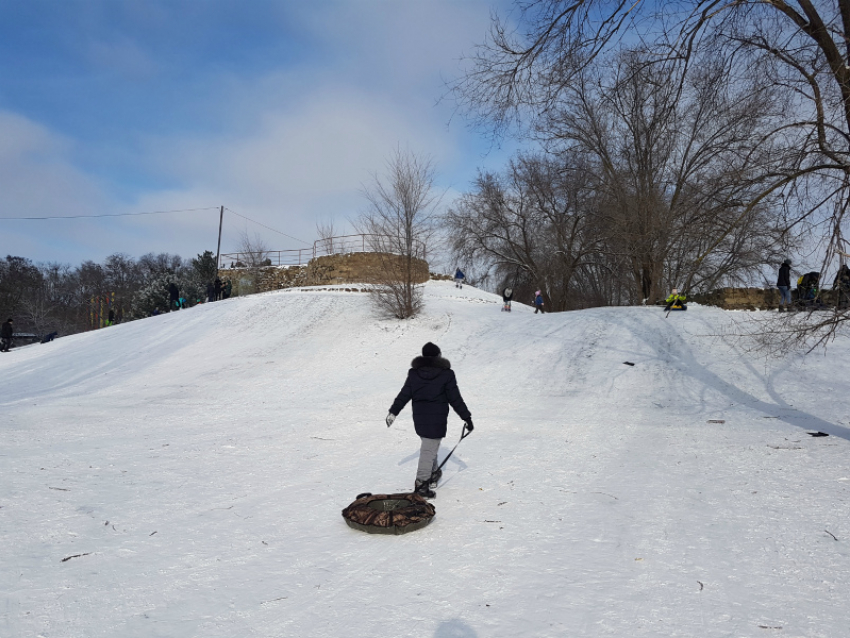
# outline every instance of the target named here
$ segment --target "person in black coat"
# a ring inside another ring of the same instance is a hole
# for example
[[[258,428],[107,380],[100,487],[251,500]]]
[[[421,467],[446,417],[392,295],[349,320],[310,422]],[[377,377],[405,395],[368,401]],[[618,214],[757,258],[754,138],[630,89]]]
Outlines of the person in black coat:
[[[395,419],[408,402],[412,401],[413,419],[416,433],[421,437],[421,448],[415,483],[415,493],[432,499],[436,495],[429,487],[440,479],[436,474],[438,453],[441,441],[446,436],[448,415],[450,405],[464,422],[466,430],[473,431],[471,415],[460,393],[454,372],[448,360],[442,357],[439,347],[429,341],[422,349],[422,355],[413,360],[404,385],[389,410],[386,420],[387,426],[391,426]]]
[[[503,299],[503,311],[511,311],[511,304],[513,295],[513,291],[511,287],[506,287],[503,291],[502,295]]]
[[[833,283],[833,287],[836,297],[835,301],[836,305],[839,309],[844,309],[850,300],[850,269],[846,264],[842,264],[839,269],[836,275]]]
[[[10,318],[0,326],[0,351],[9,353],[12,342],[13,336],[13,319]]]
[[[780,312],[787,311],[791,303],[790,282],[791,261],[789,259],[785,259],[779,270],[777,284],[781,296],[778,311]]]
[[[222,282],[219,277],[216,277],[213,284],[214,292],[214,300],[217,301],[222,299]]]
[[[174,282],[169,282],[168,288],[169,294],[169,309],[171,310],[180,309],[179,294],[179,290],[177,286]]]

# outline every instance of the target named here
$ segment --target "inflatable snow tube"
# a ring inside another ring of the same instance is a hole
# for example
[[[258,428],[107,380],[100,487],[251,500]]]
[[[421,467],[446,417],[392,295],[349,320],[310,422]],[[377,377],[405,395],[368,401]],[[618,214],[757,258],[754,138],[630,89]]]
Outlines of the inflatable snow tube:
[[[348,525],[355,529],[374,534],[390,534],[399,535],[420,529],[429,524],[435,515],[435,507],[420,496],[412,493],[374,495],[368,493],[357,496],[359,497],[342,511],[342,515]]]

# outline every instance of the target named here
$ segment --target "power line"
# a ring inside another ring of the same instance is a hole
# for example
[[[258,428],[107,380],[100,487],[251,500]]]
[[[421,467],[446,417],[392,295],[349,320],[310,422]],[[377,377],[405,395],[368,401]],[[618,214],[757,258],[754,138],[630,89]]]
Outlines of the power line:
[[[33,217],[0,217],[0,221],[41,220],[84,219],[136,216],[157,215],[191,212],[214,210],[219,210],[220,206],[208,207],[185,209],[179,209],[159,211],[151,211],[127,213],[84,215],[49,216]],[[262,223],[236,212],[229,208],[225,207],[225,209],[237,216],[252,222],[269,230],[308,245],[312,245],[310,243],[268,226]]]
[[[55,216],[33,217],[0,217],[0,221],[15,220],[45,220],[68,219],[95,218],[118,217],[132,216],[155,215],[212,210],[218,210],[219,206],[211,207],[187,209],[181,209],[161,211],[155,211],[128,213],[89,215]]]
[[[240,214],[226,207],[225,206],[225,210],[226,210],[232,213],[237,216],[252,222],[274,232],[295,240],[308,245],[313,245],[310,243],[277,230],[257,221]]]

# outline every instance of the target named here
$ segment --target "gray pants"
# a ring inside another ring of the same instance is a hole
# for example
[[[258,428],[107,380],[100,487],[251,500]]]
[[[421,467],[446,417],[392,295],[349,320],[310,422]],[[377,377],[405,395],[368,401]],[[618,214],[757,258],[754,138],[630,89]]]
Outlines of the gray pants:
[[[428,481],[438,465],[438,453],[442,439],[433,439],[421,437],[421,443],[420,454],[416,478],[416,485],[423,483]]]

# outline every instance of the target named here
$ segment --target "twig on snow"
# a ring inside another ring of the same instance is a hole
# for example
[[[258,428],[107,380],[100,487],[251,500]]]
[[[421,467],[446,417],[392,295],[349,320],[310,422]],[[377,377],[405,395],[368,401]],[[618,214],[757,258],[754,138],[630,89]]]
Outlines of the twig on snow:
[[[80,554],[68,556],[62,559],[61,562],[65,562],[74,558],[90,555],[92,553],[83,553],[81,554]]]
[[[700,581],[699,580],[697,581],[700,586],[700,590],[698,591],[703,591],[704,588],[704,584]]]
[[[836,541],[838,541],[837,537],[833,534],[827,530],[823,530],[828,534]]]

